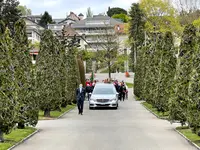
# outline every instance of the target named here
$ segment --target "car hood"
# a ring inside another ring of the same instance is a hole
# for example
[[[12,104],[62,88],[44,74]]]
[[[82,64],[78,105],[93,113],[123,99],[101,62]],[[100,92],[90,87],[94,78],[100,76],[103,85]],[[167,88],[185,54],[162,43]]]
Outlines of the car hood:
[[[109,94],[105,95],[99,94],[97,95],[96,93],[95,95],[91,95],[91,99],[115,99],[116,97],[116,95],[114,94]]]

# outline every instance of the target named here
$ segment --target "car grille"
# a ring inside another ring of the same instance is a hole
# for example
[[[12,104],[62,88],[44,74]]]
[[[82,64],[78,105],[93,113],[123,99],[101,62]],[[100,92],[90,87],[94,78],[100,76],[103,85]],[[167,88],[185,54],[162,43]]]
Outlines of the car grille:
[[[97,103],[98,102],[104,103],[109,102],[109,99],[97,99]]]

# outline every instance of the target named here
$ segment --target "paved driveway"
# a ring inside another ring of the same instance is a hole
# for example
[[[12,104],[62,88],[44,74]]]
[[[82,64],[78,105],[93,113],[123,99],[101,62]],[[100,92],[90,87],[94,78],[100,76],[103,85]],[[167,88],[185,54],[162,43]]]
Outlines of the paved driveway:
[[[30,139],[16,148],[14,150],[197,150],[189,144],[189,143],[173,130],[174,127],[167,121],[159,120],[145,109],[137,102],[133,100],[126,100],[125,102],[121,102],[118,110],[89,110],[87,101],[85,104],[85,108],[83,116],[78,115],[76,109],[72,111],[66,115],[61,119],[52,121],[39,121],[38,128],[42,130]]]

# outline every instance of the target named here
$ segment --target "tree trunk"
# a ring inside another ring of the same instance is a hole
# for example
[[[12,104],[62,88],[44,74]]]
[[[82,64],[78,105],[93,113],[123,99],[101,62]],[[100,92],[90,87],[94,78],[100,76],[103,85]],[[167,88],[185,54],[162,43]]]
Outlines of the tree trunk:
[[[109,77],[110,80],[111,78],[111,67],[110,62],[109,60],[108,65]]]
[[[56,107],[58,108],[56,109],[59,113],[60,112],[62,111],[60,107]]]
[[[0,143],[3,143],[4,142],[3,133],[0,129]]]
[[[134,73],[136,69],[137,59],[137,44],[134,49]]]
[[[18,122],[18,129],[24,129],[25,127],[24,123],[20,122],[19,124]]]
[[[45,109],[44,112],[44,117],[50,117],[50,110],[49,109]]]
[[[61,105],[62,108],[66,108],[67,106],[67,102],[63,102]]]

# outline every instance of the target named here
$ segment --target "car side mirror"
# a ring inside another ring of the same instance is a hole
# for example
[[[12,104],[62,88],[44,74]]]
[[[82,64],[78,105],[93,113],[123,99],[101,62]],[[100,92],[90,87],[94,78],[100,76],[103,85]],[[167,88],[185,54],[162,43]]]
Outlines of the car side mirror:
[[[119,95],[119,93],[116,93],[116,95]]]
[[[90,96],[92,93],[89,93]]]

